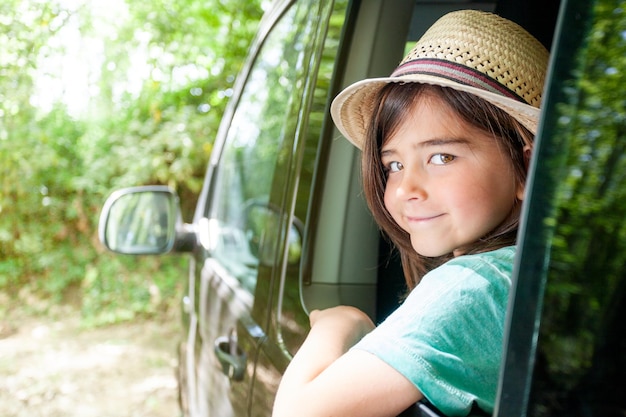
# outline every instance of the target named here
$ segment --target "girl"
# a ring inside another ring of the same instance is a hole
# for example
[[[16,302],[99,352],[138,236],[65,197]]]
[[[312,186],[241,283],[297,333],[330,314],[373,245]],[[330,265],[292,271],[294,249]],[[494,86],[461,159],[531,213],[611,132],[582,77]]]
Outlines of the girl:
[[[395,416],[415,402],[426,398],[447,416],[464,416],[475,406],[488,413],[493,412],[502,351],[503,330],[514,259],[516,237],[529,157],[537,121],[548,55],[544,47],[516,24],[489,13],[462,10],[442,17],[426,33],[390,77],[359,81],[337,96],[330,111],[341,133],[363,152],[362,168],[365,196],[376,221],[400,252],[409,294],[400,307],[377,328],[364,313],[352,307],[342,306],[310,313],[311,331],[285,373],[275,401],[274,416]]]

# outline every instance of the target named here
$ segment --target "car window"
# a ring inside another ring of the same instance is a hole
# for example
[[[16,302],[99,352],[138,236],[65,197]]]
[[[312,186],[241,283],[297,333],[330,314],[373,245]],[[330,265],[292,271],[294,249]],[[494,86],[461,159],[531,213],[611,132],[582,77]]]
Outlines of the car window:
[[[626,415],[626,256],[626,90],[623,85],[626,74],[626,2],[620,8],[615,1],[599,0],[592,7],[583,46],[578,52],[576,65],[572,68],[573,80],[562,86],[568,101],[560,104],[558,121],[554,142],[562,145],[561,150],[554,158],[564,160],[564,167],[555,194],[554,236],[551,240],[551,258],[548,271],[534,385],[535,400],[530,411],[533,416],[551,416],[565,412],[569,415]]]
[[[337,0],[321,5],[322,9],[316,14],[321,17],[322,27],[318,28],[318,38],[311,41],[316,47],[316,51],[311,61],[312,66],[318,69],[316,74],[310,78],[311,87],[307,101],[303,108],[303,114],[306,114],[297,152],[301,161],[294,176],[299,179],[293,210],[295,219],[305,220],[308,227],[315,225],[307,219],[311,195],[315,192],[312,187],[316,166],[319,161],[317,156],[321,138],[324,134],[324,129],[330,127],[323,124],[327,119],[329,96],[331,92],[331,81],[336,62],[341,35],[345,19],[348,0]],[[301,262],[287,269],[283,281],[284,290],[281,294],[278,318],[280,338],[289,353],[294,354],[301,345],[309,328],[308,316],[302,306],[300,295],[300,284]]]
[[[236,107],[213,178],[211,199],[208,213],[211,242],[211,253],[243,287],[252,294],[256,288],[258,267],[262,264],[267,266],[277,262],[286,215],[283,210],[286,190],[284,185],[290,174],[284,169],[292,163],[292,150],[309,63],[310,51],[308,44],[311,35],[316,29],[315,19],[307,19],[307,7],[291,7],[279,21],[265,41],[246,80],[245,86]],[[293,250],[297,251],[299,236],[295,228],[289,232]]]
[[[556,46],[543,131],[536,150],[527,225],[521,250],[520,267],[510,332],[505,381],[530,381],[533,359],[532,352],[536,350],[531,386],[505,386],[500,415],[522,415],[506,408],[518,395],[522,403],[527,392],[531,392],[528,416],[621,416],[626,414],[626,269],[626,95],[623,81],[626,71],[626,10],[614,1],[598,0],[567,5],[563,14],[559,40]],[[528,343],[528,356],[520,346]]]

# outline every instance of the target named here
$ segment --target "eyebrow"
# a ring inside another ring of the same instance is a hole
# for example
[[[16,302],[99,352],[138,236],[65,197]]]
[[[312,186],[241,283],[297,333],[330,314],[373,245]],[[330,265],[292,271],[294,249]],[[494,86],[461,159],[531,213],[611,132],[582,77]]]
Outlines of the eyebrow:
[[[453,145],[470,145],[470,140],[463,138],[434,138],[432,139],[417,143],[414,147],[425,148],[434,146]],[[395,154],[397,151],[393,149],[382,149],[380,153],[382,157]]]

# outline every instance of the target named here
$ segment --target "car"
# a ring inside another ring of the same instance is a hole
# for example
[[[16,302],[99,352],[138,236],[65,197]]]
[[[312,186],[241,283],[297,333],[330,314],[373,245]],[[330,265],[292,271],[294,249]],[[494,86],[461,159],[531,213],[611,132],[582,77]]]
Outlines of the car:
[[[551,60],[522,217],[504,341],[504,353],[494,416],[626,416],[626,30],[626,3],[617,0],[535,1],[495,0],[366,0],[277,0],[265,14],[217,134],[192,223],[182,223],[177,193],[164,186],[143,186],[115,191],[103,206],[100,222],[100,239],[112,251],[129,254],[183,253],[189,257],[188,283],[182,303],[184,332],[180,340],[179,381],[181,406],[185,415],[196,417],[269,416],[281,376],[309,330],[308,311],[342,304],[357,306],[379,323],[397,306],[405,287],[399,261],[374,223],[361,194],[358,150],[340,137],[329,116],[329,102],[343,87],[365,77],[387,76],[422,32],[447,11],[470,8],[494,11],[524,26],[551,50]],[[422,401],[401,415],[440,415],[432,406]]]

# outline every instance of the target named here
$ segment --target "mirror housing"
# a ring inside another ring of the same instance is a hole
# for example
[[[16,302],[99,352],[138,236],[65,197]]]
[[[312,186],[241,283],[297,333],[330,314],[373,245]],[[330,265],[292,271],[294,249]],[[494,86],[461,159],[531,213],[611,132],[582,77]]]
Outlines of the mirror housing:
[[[155,255],[173,252],[186,252],[194,249],[196,242],[196,235],[191,226],[182,223],[179,201],[177,194],[167,186],[142,186],[121,189],[114,192],[108,197],[103,207],[99,222],[99,239],[105,247],[114,252],[133,255]]]

